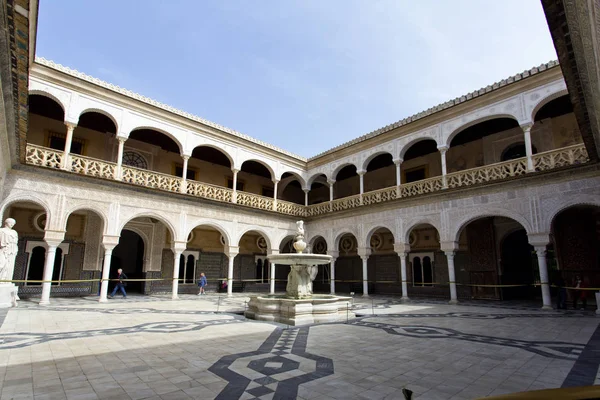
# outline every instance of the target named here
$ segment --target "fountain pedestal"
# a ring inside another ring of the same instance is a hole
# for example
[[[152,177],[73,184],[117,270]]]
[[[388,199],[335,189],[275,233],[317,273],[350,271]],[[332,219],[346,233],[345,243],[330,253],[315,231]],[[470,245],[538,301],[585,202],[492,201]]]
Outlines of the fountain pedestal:
[[[317,323],[345,321],[356,316],[350,310],[351,298],[333,295],[313,295],[312,288],[312,283],[318,272],[318,265],[330,264],[332,257],[327,255],[300,253],[274,255],[268,256],[270,262],[280,265],[291,265],[286,290],[286,295],[266,295],[252,296],[245,314],[247,318],[258,320],[277,322],[294,326]],[[304,249],[301,234],[295,244],[298,252]]]

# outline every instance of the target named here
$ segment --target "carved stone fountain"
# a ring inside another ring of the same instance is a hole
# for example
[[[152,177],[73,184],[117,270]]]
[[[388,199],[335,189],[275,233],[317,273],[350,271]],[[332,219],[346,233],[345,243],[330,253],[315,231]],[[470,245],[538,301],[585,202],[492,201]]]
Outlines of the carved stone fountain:
[[[305,249],[303,221],[297,221],[298,232],[293,246],[297,253],[272,255],[267,257],[271,263],[290,265],[290,269],[285,295],[261,295],[251,297],[245,316],[252,319],[284,323],[292,326],[307,324],[342,321],[355,316],[349,309],[351,298],[333,295],[313,295],[312,283],[318,273],[318,265],[330,264],[332,257],[328,255],[302,253]]]

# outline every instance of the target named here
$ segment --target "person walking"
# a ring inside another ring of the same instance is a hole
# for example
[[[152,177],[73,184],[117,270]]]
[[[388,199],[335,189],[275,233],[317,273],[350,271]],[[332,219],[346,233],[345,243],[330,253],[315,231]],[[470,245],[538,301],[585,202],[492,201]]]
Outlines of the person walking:
[[[108,297],[113,298],[117,291],[118,290],[119,290],[123,293],[123,298],[127,298],[127,293],[126,295],[125,287],[127,283],[123,281],[128,278],[127,277],[125,273],[123,273],[122,269],[119,268],[117,271],[117,280],[118,280],[110,296]]]
[[[200,287],[198,295],[206,294],[205,291],[205,287],[207,284],[207,280],[205,275],[203,271],[200,275],[200,279],[198,283],[199,289]]]

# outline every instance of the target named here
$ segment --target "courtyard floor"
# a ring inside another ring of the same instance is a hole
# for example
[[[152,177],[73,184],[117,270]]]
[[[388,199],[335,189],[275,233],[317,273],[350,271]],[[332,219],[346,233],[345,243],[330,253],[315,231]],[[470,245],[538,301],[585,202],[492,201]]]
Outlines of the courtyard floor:
[[[498,394],[559,387],[597,384],[600,359],[600,319],[591,311],[542,311],[537,308],[496,303],[467,303],[451,306],[440,301],[412,301],[405,303],[394,297],[357,298],[350,306],[358,317],[347,322],[299,327],[246,320],[240,315],[248,298],[240,295],[229,298],[211,294],[205,296],[183,295],[175,302],[167,296],[130,296],[126,299],[116,298],[100,305],[95,297],[71,299],[53,298],[50,306],[40,306],[33,300],[21,300],[17,308],[0,309],[0,399],[261,399],[405,399],[400,390],[405,387],[413,391],[416,399],[469,399]]]

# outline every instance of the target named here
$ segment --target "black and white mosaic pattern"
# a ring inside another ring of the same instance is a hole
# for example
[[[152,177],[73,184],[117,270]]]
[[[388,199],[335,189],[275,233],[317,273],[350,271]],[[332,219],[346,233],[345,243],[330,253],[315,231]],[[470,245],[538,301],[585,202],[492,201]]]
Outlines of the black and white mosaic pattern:
[[[379,329],[391,334],[423,339],[454,339],[486,344],[513,347],[551,358],[570,360],[576,360],[582,352],[585,346],[580,344],[561,342],[537,341],[529,341],[465,333],[452,329],[440,327],[413,325],[404,326],[375,322],[371,322],[364,320],[359,320],[351,323],[352,325]]]
[[[223,357],[208,369],[209,371],[226,380],[228,384],[216,398],[220,400],[237,399],[246,394],[244,398],[257,399],[265,395],[273,393],[273,399],[292,399],[297,397],[298,385],[324,377],[334,373],[333,361],[328,358],[311,354],[306,351],[309,327],[283,330],[277,328],[256,351],[228,355]]]
[[[391,318],[457,318],[474,319],[493,320],[511,318],[576,318],[586,317],[589,315],[578,313],[529,313],[517,314],[513,313],[499,314],[465,312],[450,312],[448,313],[412,313],[390,314],[383,314],[377,315],[378,317]],[[374,316],[369,312],[354,312],[358,316]]]
[[[81,338],[87,338],[99,336],[141,333],[172,333],[190,331],[196,331],[209,326],[232,324],[243,322],[239,319],[216,319],[218,320],[194,321],[176,321],[148,323],[126,327],[102,329],[67,332],[55,333],[18,333],[0,334],[0,350],[26,347],[41,343],[58,340]]]

